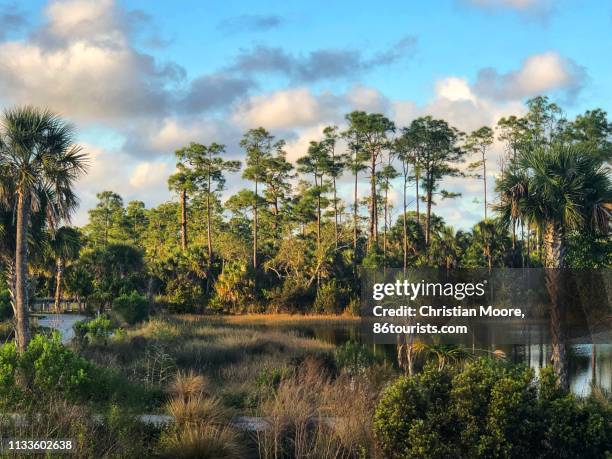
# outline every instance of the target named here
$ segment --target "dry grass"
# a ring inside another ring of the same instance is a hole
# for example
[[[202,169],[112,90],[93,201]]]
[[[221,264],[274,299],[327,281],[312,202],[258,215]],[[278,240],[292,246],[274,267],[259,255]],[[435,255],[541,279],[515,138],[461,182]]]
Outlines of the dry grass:
[[[187,400],[187,399],[195,396],[202,395],[206,392],[208,385],[204,377],[191,370],[187,372],[178,370],[167,389],[170,394],[175,397],[180,399]]]
[[[244,458],[245,450],[243,446],[243,442],[235,430],[228,427],[219,428],[212,425],[202,424],[196,425],[187,425],[173,430],[163,435],[160,444],[160,449],[159,453],[161,457],[174,458],[224,459],[237,459]]]
[[[214,316],[207,319],[212,323],[243,325],[265,325],[278,327],[302,325],[311,325],[332,324],[335,326],[346,324],[347,325],[354,325],[361,320],[357,317],[346,315],[319,315],[315,314],[309,315],[287,314],[243,314],[245,315],[223,316]],[[198,316],[186,316],[185,320],[195,320]]]
[[[257,442],[259,455],[263,458],[285,458],[300,457],[333,458],[373,457],[374,449],[374,442],[370,425],[374,408],[375,396],[365,381],[346,378],[331,379],[322,367],[312,360],[307,360],[291,377],[282,381],[276,393],[261,405],[261,414],[269,423],[270,429],[258,433]]]
[[[231,418],[231,412],[223,406],[222,402],[216,397],[205,397],[200,394],[184,399],[176,397],[171,399],[166,405],[166,411],[169,415],[174,417],[176,423],[182,425],[204,423],[214,425],[220,425],[227,424]]]

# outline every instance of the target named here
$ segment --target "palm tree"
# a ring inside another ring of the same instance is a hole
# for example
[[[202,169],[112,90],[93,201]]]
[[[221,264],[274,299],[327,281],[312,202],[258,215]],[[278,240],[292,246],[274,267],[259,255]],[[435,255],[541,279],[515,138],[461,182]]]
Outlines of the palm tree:
[[[54,307],[56,312],[59,312],[62,296],[63,276],[67,261],[74,260],[78,258],[81,247],[80,232],[73,227],[63,226],[52,235],[48,245],[50,254],[54,259],[56,267],[56,277],[55,302]]]
[[[0,192],[6,204],[16,199],[15,297],[16,331],[18,349],[22,352],[26,349],[30,336],[28,314],[27,278],[28,274],[28,246],[27,237],[32,215],[44,207],[46,222],[52,229],[59,220],[69,220],[70,215],[77,205],[77,199],[73,191],[75,182],[81,174],[85,172],[87,160],[80,147],[74,144],[74,128],[49,110],[26,106],[5,110],[1,122],[0,161],[1,175],[5,177]],[[5,186],[10,181],[13,185]]]
[[[561,318],[560,270],[566,267],[566,238],[569,232],[583,232],[602,233],[608,231],[611,212],[604,205],[612,200],[612,188],[608,171],[589,149],[583,146],[554,144],[549,146],[522,151],[497,183],[497,190],[501,195],[501,201],[496,207],[506,222],[513,222],[518,218],[536,224],[543,234],[544,262],[547,289],[550,296],[552,348],[551,362],[559,378],[560,388],[568,390],[568,370],[564,336]]]

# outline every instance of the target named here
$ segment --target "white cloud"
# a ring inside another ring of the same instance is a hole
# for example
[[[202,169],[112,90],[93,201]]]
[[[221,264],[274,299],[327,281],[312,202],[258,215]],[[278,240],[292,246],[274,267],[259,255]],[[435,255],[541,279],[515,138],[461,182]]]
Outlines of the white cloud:
[[[533,55],[526,58],[518,70],[502,73],[490,68],[484,69],[479,72],[475,88],[477,93],[500,100],[516,99],[533,96],[554,91],[563,91],[570,96],[577,93],[581,88],[586,77],[585,70],[571,59],[565,58],[556,52],[551,51]]]
[[[475,102],[476,98],[471,89],[466,79],[455,77],[449,77],[437,81],[435,85],[435,93],[438,98],[443,98],[450,101],[457,101],[466,100]]]
[[[152,189],[158,188],[166,183],[169,175],[172,172],[170,166],[165,162],[142,162],[137,164],[129,180],[129,184],[134,188],[144,190],[154,188]]]
[[[126,203],[133,199],[141,200],[149,206],[156,205],[168,199],[170,194],[167,188],[167,179],[174,166],[166,161],[140,161],[124,153],[106,149],[90,144],[83,144],[84,151],[89,155],[90,164],[87,175],[81,178],[76,186],[76,192],[80,199],[80,206],[73,219],[75,224],[82,225],[86,223],[88,219],[87,211],[95,206],[97,202],[96,194],[106,190],[111,190],[121,195]]]
[[[294,88],[274,92],[270,94],[254,96],[237,108],[232,117],[234,122],[245,127],[252,127],[263,126],[270,129],[291,128],[311,126],[330,116],[332,112],[331,107],[326,106],[323,96],[315,96],[308,88]]]
[[[374,88],[360,85],[356,85],[349,89],[345,96],[346,102],[350,105],[352,110],[361,110],[373,112],[385,112],[389,110],[390,101],[378,90]]]
[[[80,121],[96,121],[103,120],[116,122],[118,118],[143,115],[166,110],[170,97],[164,86],[179,78],[183,70],[173,65],[160,66],[151,56],[138,52],[130,45],[123,17],[110,0],[100,1],[74,0],[52,2],[45,11],[46,21],[29,41],[19,41],[5,42],[0,45],[0,90],[10,103],[44,105]]]

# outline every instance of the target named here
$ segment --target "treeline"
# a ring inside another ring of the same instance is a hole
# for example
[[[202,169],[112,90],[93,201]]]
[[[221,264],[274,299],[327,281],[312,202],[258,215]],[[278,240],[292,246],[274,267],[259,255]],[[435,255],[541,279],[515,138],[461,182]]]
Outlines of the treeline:
[[[382,114],[355,111],[346,116],[346,127],[328,126],[294,165],[286,159],[285,142],[262,128],[246,131],[240,144],[245,156],[241,161],[229,160],[224,145],[191,143],[176,152],[178,170],[167,180],[178,199],[147,210],[141,201],[125,202],[111,190],[99,193],[97,206],[89,211],[89,223],[81,229],[63,228],[48,237],[47,249],[33,252],[34,295],[55,295],[58,302],[64,293],[97,309],[111,305],[115,298],[137,291],[159,306],[172,311],[292,311],[338,313],[347,309],[356,313],[359,287],[358,267],[478,267],[565,266],[588,267],[612,265],[609,231],[611,194],[608,163],[612,155],[612,126],[603,110],[595,109],[568,121],[559,107],[543,96],[528,101],[526,115],[503,118],[495,125],[464,134],[443,120],[426,117],[415,119],[408,127],[400,127]],[[447,177],[482,181],[482,220],[467,231],[454,229],[433,211],[439,200],[460,198],[442,187]],[[487,194],[492,145],[496,137],[505,145],[494,197]],[[222,201],[221,194],[230,173],[238,173],[252,185]],[[392,189],[400,194],[400,205],[394,209],[390,197]],[[348,185],[353,199],[343,200]]]

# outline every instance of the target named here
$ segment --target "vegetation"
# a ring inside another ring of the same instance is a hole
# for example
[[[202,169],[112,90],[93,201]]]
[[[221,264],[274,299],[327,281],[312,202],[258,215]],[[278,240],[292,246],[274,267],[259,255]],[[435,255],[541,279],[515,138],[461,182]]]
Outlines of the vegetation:
[[[417,376],[400,378],[383,391],[374,418],[374,428],[385,457],[397,458],[412,457],[603,457],[612,450],[612,437],[609,429],[612,416],[609,402],[602,402],[593,397],[582,401],[560,391],[551,367],[542,372],[539,380],[535,381],[533,370],[524,367],[510,366],[498,360],[477,359],[461,368],[439,369],[431,365]]]
[[[87,157],[75,143],[73,128],[51,112],[29,107],[6,110],[0,130],[0,263],[4,280],[0,286],[0,317],[5,344],[0,347],[0,421],[13,436],[57,436],[78,438],[81,455],[96,457],[401,457],[604,457],[612,450],[612,412],[607,394],[585,398],[568,395],[568,346],[562,323],[558,268],[611,267],[612,258],[610,239],[612,126],[603,110],[592,110],[571,120],[562,118],[560,108],[543,96],[528,100],[525,116],[502,118],[497,125],[463,133],[443,120],[424,115],[402,128],[382,114],[357,111],[347,114],[345,127],[327,126],[293,165],[287,158],[285,142],[262,127],[247,130],[242,139],[240,162],[221,145],[190,142],[176,152],[177,168],[167,182],[178,198],[149,209],[140,201],[125,202],[114,191],[101,191],[84,228],[71,227],[69,220],[77,202],[73,185],[86,169]],[[359,311],[360,268],[422,267],[451,268],[545,267],[551,304],[552,366],[537,377],[530,369],[511,364],[495,351],[486,359],[476,359],[476,350],[436,343],[399,342],[393,359],[358,342],[354,330],[335,340],[336,328],[353,326]],[[444,188],[450,178],[482,181],[483,219],[468,230],[451,228],[434,210],[441,199],[458,199],[460,195]],[[89,317],[74,326],[76,339],[64,346],[59,337],[30,323],[28,312],[35,299],[52,298],[55,311],[72,304]],[[497,140],[506,147],[493,196],[490,191],[492,151]],[[225,199],[222,193],[230,174],[240,174],[250,185]],[[238,421],[245,415],[260,417],[264,426],[246,434]],[[139,414],[169,415],[163,423],[147,424]],[[348,178],[353,196],[345,198],[338,184]],[[393,190],[399,184],[401,208],[394,209]],[[23,419],[4,418],[3,412],[23,412]]]

